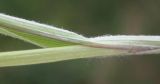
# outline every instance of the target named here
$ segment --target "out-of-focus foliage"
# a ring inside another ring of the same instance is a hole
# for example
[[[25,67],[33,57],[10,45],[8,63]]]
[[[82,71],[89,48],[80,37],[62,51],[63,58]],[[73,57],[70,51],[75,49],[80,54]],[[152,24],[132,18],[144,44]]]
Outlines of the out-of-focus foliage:
[[[0,12],[36,21],[50,24],[55,26],[64,28],[78,32],[87,36],[93,36],[107,34],[135,34],[158,35],[160,30],[160,15],[160,0],[0,0]],[[43,64],[37,65],[16,67],[4,68],[0,68],[0,84],[62,84],[133,84],[159,84],[160,72],[159,59],[160,59],[159,55],[149,55],[147,56],[139,56],[123,57],[107,58],[83,59],[79,60],[67,61],[57,63]],[[0,38],[0,51],[7,51],[27,49],[31,49],[38,48],[37,46],[26,43],[22,41],[1,35]]]

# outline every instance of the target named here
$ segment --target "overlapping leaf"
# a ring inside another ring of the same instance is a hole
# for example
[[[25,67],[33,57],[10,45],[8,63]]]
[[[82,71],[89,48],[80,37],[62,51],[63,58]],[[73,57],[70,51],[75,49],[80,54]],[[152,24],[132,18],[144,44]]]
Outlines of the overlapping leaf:
[[[160,53],[160,36],[104,36],[92,38],[88,38],[73,32],[67,30],[61,29],[43,24],[38,23],[31,21],[10,16],[4,14],[0,14],[0,33],[4,35],[6,35],[26,41],[41,47],[47,48],[47,49],[34,50],[24,51],[18,51],[10,52],[0,53],[0,66],[10,66],[21,65],[32,64],[43,63],[52,62],[70,59],[82,58],[100,56],[111,56],[126,55],[147,54],[156,54]],[[53,48],[49,49],[46,47],[51,47]]]

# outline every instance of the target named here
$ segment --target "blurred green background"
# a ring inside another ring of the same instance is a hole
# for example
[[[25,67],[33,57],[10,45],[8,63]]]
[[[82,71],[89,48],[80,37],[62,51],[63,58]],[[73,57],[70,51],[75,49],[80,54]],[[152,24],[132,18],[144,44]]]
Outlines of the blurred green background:
[[[79,33],[85,36],[90,37],[104,35],[131,34],[129,35],[159,35],[160,27],[160,0],[0,0],[0,12],[3,13],[31,20],[56,26],[56,27],[63,28]],[[145,55],[143,56],[128,56],[124,57],[122,56],[118,57],[114,57],[85,59],[72,60],[54,63],[42,64],[25,66],[11,67],[0,68],[0,84],[160,84],[160,55]],[[6,36],[0,35],[0,52],[5,51],[10,51],[30,49],[35,49],[40,47],[24,42],[20,40],[11,38]]]

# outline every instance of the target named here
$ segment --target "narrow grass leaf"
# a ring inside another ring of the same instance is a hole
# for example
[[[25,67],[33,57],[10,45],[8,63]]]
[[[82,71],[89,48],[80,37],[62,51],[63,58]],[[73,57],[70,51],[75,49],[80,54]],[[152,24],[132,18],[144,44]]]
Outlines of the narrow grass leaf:
[[[142,52],[137,53],[129,52],[126,50],[107,49],[99,48],[95,48],[83,46],[66,46],[64,47],[51,48],[41,49],[30,50],[20,51],[6,52],[0,53],[0,67],[13,66],[27,65],[34,64],[48,63],[52,62],[56,62],[61,61],[74,59],[87,58],[100,57],[117,56],[135,55],[148,54],[152,54],[156,52],[158,54],[160,50],[160,49],[150,51]]]

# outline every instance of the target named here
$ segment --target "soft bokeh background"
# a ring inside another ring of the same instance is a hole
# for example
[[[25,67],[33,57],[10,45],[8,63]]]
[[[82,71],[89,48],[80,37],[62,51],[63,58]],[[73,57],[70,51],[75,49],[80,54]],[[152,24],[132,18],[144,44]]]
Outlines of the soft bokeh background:
[[[159,35],[160,27],[160,0],[0,0],[0,12],[15,16],[48,24],[53,25],[60,28],[64,28],[72,31],[77,32],[85,36],[91,37],[95,36],[113,34],[111,35],[120,34],[145,35]],[[143,56],[127,56],[103,58],[82,59],[65,61],[61,62],[44,64],[24,66],[0,68],[0,84],[160,84],[160,55],[145,55]],[[40,48],[36,46],[25,42],[20,40],[11,38],[6,36],[0,35],[0,51],[9,51]]]

